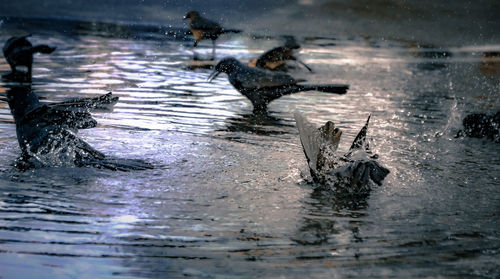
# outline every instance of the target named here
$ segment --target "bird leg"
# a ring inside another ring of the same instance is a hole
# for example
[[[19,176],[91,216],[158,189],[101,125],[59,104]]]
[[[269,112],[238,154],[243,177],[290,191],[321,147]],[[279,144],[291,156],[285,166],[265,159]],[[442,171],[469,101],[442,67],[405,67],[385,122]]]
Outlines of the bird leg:
[[[293,60],[302,65],[311,72],[313,72],[313,70],[307,65],[305,63],[298,59],[294,56],[290,56],[290,58],[288,59]]]
[[[299,60],[295,60],[300,64],[303,65],[305,68],[309,70],[309,72],[313,72],[313,70],[307,65],[303,62]]]

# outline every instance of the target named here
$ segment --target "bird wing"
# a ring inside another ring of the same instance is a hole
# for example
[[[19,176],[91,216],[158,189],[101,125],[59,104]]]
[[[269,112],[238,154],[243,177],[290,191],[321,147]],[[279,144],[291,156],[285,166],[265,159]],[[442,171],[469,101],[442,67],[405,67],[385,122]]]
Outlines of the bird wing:
[[[54,135],[57,137],[56,140],[64,142],[62,143],[73,147],[77,154],[76,157],[77,163],[85,164],[86,160],[104,159],[107,157],[103,153],[95,149],[82,139],[77,136],[71,132],[65,129],[57,130],[56,128]]]
[[[308,121],[299,113],[295,113],[294,115],[296,122],[297,127],[299,131],[299,135],[302,146],[308,163],[311,171],[315,173],[317,170],[317,162],[318,156],[320,152],[321,142],[321,136],[320,132],[313,124]]]
[[[362,149],[369,150],[369,144],[366,138],[369,122],[371,115],[369,115],[367,120],[365,124],[357,135],[350,148],[350,151],[356,149]]]
[[[119,97],[113,96],[111,92],[97,97],[89,98],[79,98],[71,99],[58,103],[48,104],[49,107],[54,108],[60,110],[83,111],[87,111],[91,109],[110,109],[118,101]]]
[[[90,113],[86,112],[73,111],[69,110],[64,110],[52,107],[46,105],[42,105],[34,109],[26,114],[21,121],[21,123],[28,123],[30,122],[38,124],[44,123],[46,125],[54,125],[67,127],[71,129],[83,129],[96,127],[97,123],[95,119],[93,119]]]
[[[242,73],[238,75],[238,79],[244,88],[252,89],[253,88],[257,89],[267,87],[281,87],[285,86],[294,85],[299,81],[295,79],[291,76],[287,74],[283,73],[275,73],[259,69],[246,67],[246,70]]]

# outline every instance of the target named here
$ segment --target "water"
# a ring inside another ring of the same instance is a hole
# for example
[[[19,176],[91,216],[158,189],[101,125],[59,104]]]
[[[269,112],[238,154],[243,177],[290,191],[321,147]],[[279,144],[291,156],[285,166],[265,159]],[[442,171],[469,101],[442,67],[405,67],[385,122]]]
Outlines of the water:
[[[208,83],[209,69],[190,69],[192,55],[191,42],[180,30],[153,27],[43,20],[13,20],[2,25],[0,41],[24,30],[33,32],[32,42],[58,46],[52,55],[36,55],[32,88],[42,101],[55,102],[71,97],[88,97],[111,91],[120,98],[113,111],[92,113],[99,123],[97,128],[80,131],[79,135],[97,149],[110,156],[145,160],[157,166],[153,171],[117,172],[92,168],[48,168],[19,172],[11,166],[20,153],[10,110],[5,101],[0,101],[0,275],[5,278],[104,277],[128,278],[175,277],[215,278],[234,277],[302,278],[397,277],[443,277],[494,278],[499,276],[500,146],[488,140],[454,138],[463,117],[473,111],[491,112],[500,109],[497,61],[487,65],[481,54],[485,51],[500,51],[500,45],[485,44],[448,47],[451,57],[439,58],[442,49],[413,48],[406,41],[369,39],[357,36],[297,38],[302,46],[301,58],[315,70],[312,75],[298,66],[291,74],[315,82],[349,83],[352,87],[345,96],[309,92],[285,97],[271,103],[268,116],[253,116],[250,102],[231,87],[224,75]],[[380,156],[379,161],[391,171],[382,186],[373,189],[369,198],[351,203],[314,192],[293,116],[296,110],[318,125],[332,119],[344,132],[339,148],[345,152],[370,113],[371,148]],[[278,36],[254,38],[246,33],[224,38],[218,44],[217,57],[233,56],[246,61],[282,42]],[[197,53],[203,57],[211,54],[211,43],[202,43]],[[0,88],[2,99],[10,83],[3,81]],[[7,73],[8,65],[2,59],[0,70]]]

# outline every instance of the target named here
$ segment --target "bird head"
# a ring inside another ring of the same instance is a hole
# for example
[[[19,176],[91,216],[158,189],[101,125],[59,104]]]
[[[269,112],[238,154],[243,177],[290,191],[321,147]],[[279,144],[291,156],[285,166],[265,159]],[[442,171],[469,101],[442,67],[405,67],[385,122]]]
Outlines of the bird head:
[[[190,11],[182,18],[187,19],[191,19],[191,20],[200,16],[199,12],[195,11]]]
[[[217,77],[220,73],[224,73],[229,74],[242,64],[236,59],[232,57],[228,57],[223,59],[216,65],[214,70],[209,77],[208,80],[210,82]]]
[[[290,49],[299,49],[300,47],[300,46],[296,40],[295,37],[291,36],[284,36],[285,40],[285,42],[284,46],[289,48]]]

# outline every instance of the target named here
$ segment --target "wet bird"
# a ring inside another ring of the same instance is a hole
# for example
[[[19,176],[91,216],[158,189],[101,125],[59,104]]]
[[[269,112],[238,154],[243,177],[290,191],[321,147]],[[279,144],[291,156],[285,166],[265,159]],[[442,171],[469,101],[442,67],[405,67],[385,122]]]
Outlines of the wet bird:
[[[10,109],[16,124],[16,131],[19,144],[22,152],[22,156],[18,161],[17,166],[22,169],[26,169],[38,165],[45,165],[49,164],[50,156],[55,150],[59,150],[62,155],[53,157],[60,160],[70,148],[75,154],[74,161],[79,161],[85,158],[104,158],[104,155],[90,147],[87,143],[77,137],[75,133],[80,129],[83,129],[95,127],[97,123],[88,112],[77,112],[70,110],[54,108],[40,103],[37,95],[28,87],[19,86],[11,88],[7,92],[7,97]]]
[[[238,33],[242,30],[230,29],[226,29],[222,27],[214,21],[207,19],[203,17],[196,11],[189,11],[184,17],[184,19],[189,19],[190,23],[189,28],[195,39],[194,46],[195,48],[199,42],[204,39],[208,39],[212,40],[213,47],[212,54],[212,60],[215,59],[215,55],[216,41],[218,37],[222,34],[229,33]]]
[[[462,122],[464,129],[459,131],[457,134],[457,137],[464,136],[476,138],[481,138],[485,137],[494,141],[495,142],[500,143],[500,110],[494,114],[476,113],[470,114],[465,117]]]
[[[331,121],[326,122],[322,127],[317,128],[300,114],[296,113],[295,116],[296,122],[299,132],[300,139],[309,167],[311,175],[314,181],[319,184],[318,188],[324,190],[331,191],[339,196],[360,197],[368,195],[373,185],[381,185],[385,177],[389,174],[389,170],[377,162],[378,155],[372,153],[369,148],[367,138],[367,134],[370,116],[354,140],[349,150],[345,155],[338,152],[338,147],[342,133],[340,129],[335,127],[335,124]]]
[[[262,69],[286,71],[286,62],[291,60],[296,62],[302,65],[312,73],[312,69],[307,65],[294,56],[294,52],[300,48],[300,45],[298,44],[293,36],[287,36],[286,39],[285,45],[271,49],[249,63],[249,66],[262,68]]]
[[[7,100],[16,124],[16,133],[22,154],[15,165],[22,170],[37,167],[66,166],[91,166],[116,170],[132,170],[153,168],[148,164],[140,160],[118,159],[110,158],[94,148],[75,134],[80,129],[94,128],[97,124],[88,111],[80,110],[85,107],[80,102],[76,107],[74,103],[41,104],[37,96],[29,86],[17,86],[7,90]],[[97,102],[89,102],[94,104]]]
[[[349,85],[343,84],[302,84],[305,80],[296,79],[286,73],[273,72],[256,68],[252,68],[239,62],[237,59],[230,57],[221,60],[216,66],[214,72],[210,75],[208,80],[210,81],[217,77],[220,73],[226,73],[230,82],[237,90],[251,101],[253,105],[255,113],[265,112],[269,103],[274,100],[283,96],[304,91],[319,91],[327,93],[344,94],[348,91]]]
[[[33,56],[34,53],[39,53],[50,54],[57,48],[46,45],[41,45],[33,46],[26,38],[32,35],[25,35],[27,36],[15,37],[10,37],[4,45],[3,50],[4,56],[11,68],[11,73],[3,76],[6,78],[17,80],[27,81],[31,81],[32,72]],[[27,67],[27,72],[20,71],[18,67]]]

